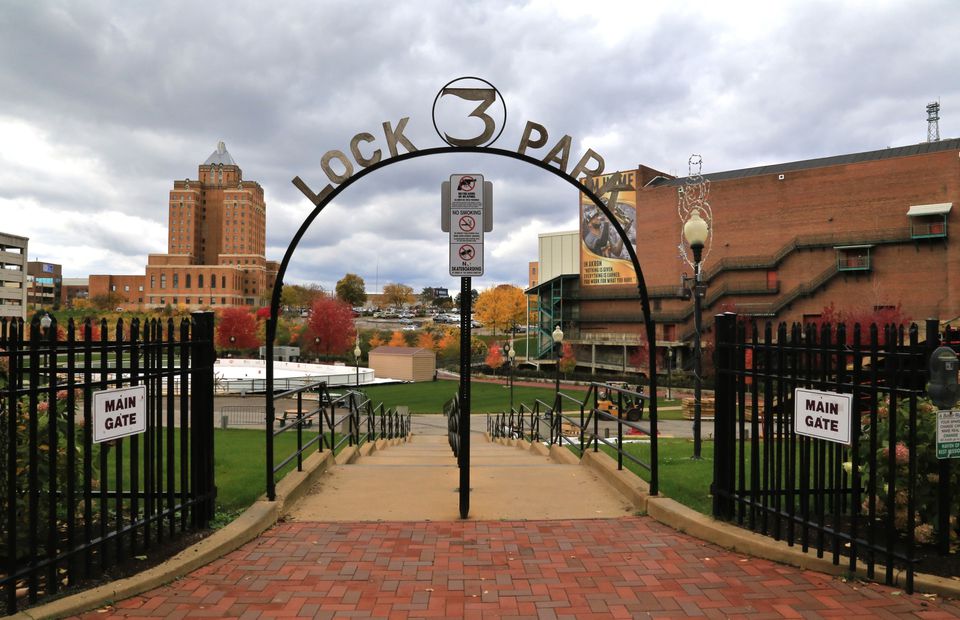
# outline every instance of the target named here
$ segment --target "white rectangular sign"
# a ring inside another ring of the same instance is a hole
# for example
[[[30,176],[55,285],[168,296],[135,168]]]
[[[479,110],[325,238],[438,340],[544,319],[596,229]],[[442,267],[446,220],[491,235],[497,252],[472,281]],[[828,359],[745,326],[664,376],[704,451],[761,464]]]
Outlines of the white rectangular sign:
[[[832,392],[796,388],[794,396],[795,409],[794,416],[794,431],[798,434],[843,444],[850,445],[852,402],[852,395]]]
[[[450,252],[450,275],[459,277],[482,276],[484,271],[483,258],[484,224],[483,192],[484,188],[483,176],[478,174],[455,174],[450,176],[450,230],[449,234]]]
[[[93,443],[98,443],[145,432],[146,428],[146,386],[135,386],[101,391],[93,393]]]
[[[942,410],[938,411],[936,444],[937,450],[937,458],[944,459],[960,458],[960,411],[954,410]]]

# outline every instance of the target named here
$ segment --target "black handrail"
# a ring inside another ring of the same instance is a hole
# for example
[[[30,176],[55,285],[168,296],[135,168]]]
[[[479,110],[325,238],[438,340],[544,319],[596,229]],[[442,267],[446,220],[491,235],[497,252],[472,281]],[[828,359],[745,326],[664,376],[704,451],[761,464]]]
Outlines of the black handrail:
[[[552,405],[537,399],[531,407],[522,402],[517,409],[487,415],[487,432],[494,438],[520,439],[535,442],[545,441],[540,432],[540,422],[546,422],[550,431],[546,444],[570,447],[580,458],[592,443],[595,453],[601,444],[616,454],[618,469],[622,470],[625,459],[648,471],[651,478],[651,494],[658,494],[658,465],[655,458],[645,462],[622,448],[624,429],[633,429],[648,436],[654,449],[656,441],[656,417],[655,408],[646,406],[650,396],[642,392],[642,386],[636,390],[620,385],[594,382],[590,384],[582,401],[565,392],[557,392]],[[615,442],[600,436],[599,421],[611,421],[617,423],[617,437]],[[641,420],[644,410],[650,410],[650,416],[646,422],[635,421],[624,419],[625,412],[639,408]],[[618,415],[610,413],[610,404],[601,407],[601,403],[614,403]],[[564,434],[564,428],[574,430],[574,434]],[[565,413],[564,405],[569,407]]]
[[[346,446],[360,446],[367,442],[409,436],[412,421],[409,412],[405,415],[393,408],[385,408],[382,403],[375,405],[363,391],[350,390],[342,394],[331,393],[326,382],[321,381],[276,394],[274,400],[296,396],[297,402],[296,410],[284,411],[279,427],[272,432],[274,438],[285,432],[296,431],[297,445],[293,453],[272,466],[274,480],[281,470],[296,459],[298,471],[302,471],[303,456],[316,445],[316,451],[323,452],[325,448],[337,453]],[[317,435],[304,442],[304,427],[313,425],[317,421]],[[317,406],[304,409],[304,395],[316,394]],[[347,432],[337,438],[337,428],[343,428],[345,423]],[[296,417],[287,425],[287,417],[290,413]],[[338,416],[337,409],[346,410]],[[365,425],[368,432],[360,432]]]

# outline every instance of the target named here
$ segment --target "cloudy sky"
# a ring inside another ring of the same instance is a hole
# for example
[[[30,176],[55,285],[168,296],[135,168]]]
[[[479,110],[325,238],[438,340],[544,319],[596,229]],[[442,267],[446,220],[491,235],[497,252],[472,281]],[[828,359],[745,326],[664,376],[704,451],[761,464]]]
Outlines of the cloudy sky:
[[[174,179],[197,178],[197,169],[222,139],[248,179],[260,182],[267,198],[267,257],[279,260],[313,205],[289,181],[298,175],[317,191],[328,182],[321,168],[322,155],[333,148],[348,152],[353,135],[369,131],[386,154],[382,123],[410,119],[404,134],[419,150],[442,145],[430,118],[435,95],[445,83],[464,74],[486,78],[502,92],[509,114],[497,146],[515,151],[527,119],[547,127],[550,145],[566,133],[573,138],[572,161],[589,147],[604,155],[608,170],[646,165],[672,174],[685,175],[690,153],[702,154],[704,173],[925,142],[927,102],[941,101],[941,137],[960,136],[960,6],[953,0],[938,2],[580,2],[483,0],[206,2],[0,0],[0,231],[30,237],[30,259],[62,263],[65,277],[142,273],[147,254],[166,252],[167,197]],[[440,231],[440,182],[455,172],[480,172],[495,183],[494,231],[486,236],[486,275],[473,281],[478,289],[504,282],[526,283],[526,262],[536,259],[538,233],[576,228],[578,196],[572,187],[536,168],[490,155],[446,155],[415,159],[384,168],[350,187],[313,223],[294,255],[285,281],[331,286],[346,272],[360,273],[371,290],[386,283],[459,287],[448,274],[448,237]],[[713,204],[717,218],[726,207]]]

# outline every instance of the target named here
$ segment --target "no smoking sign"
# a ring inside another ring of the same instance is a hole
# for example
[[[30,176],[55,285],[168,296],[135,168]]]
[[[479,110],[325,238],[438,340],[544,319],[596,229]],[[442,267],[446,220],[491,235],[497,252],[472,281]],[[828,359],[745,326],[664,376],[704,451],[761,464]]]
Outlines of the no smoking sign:
[[[450,275],[459,277],[482,276],[484,269],[483,263],[484,221],[484,181],[482,175],[468,174],[451,175],[448,188],[450,223],[449,232],[450,254]]]

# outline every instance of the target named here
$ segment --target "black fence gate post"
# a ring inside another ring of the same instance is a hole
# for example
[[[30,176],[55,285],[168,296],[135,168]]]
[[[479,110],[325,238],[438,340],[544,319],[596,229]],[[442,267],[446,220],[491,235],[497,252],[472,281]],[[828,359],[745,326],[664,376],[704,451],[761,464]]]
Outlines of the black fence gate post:
[[[192,492],[194,503],[192,523],[194,527],[206,528],[213,516],[215,504],[215,488],[213,458],[214,444],[213,433],[214,379],[213,366],[216,356],[214,346],[214,314],[210,312],[194,312],[192,316],[192,349],[190,389],[191,427],[190,457]],[[181,384],[180,389],[188,389]]]
[[[951,491],[950,487],[951,469],[951,459],[938,459],[938,494],[937,503],[938,507],[937,540],[938,551],[943,554],[948,554],[950,547],[950,517]],[[929,360],[934,350],[940,346],[939,319],[927,319],[925,324],[926,350],[924,360]]]
[[[736,335],[736,314],[725,313],[716,316],[716,333],[715,414],[714,479],[712,491],[714,517],[728,520],[733,517],[733,509],[735,446],[734,428],[736,419],[735,415],[736,381],[734,370]]]

